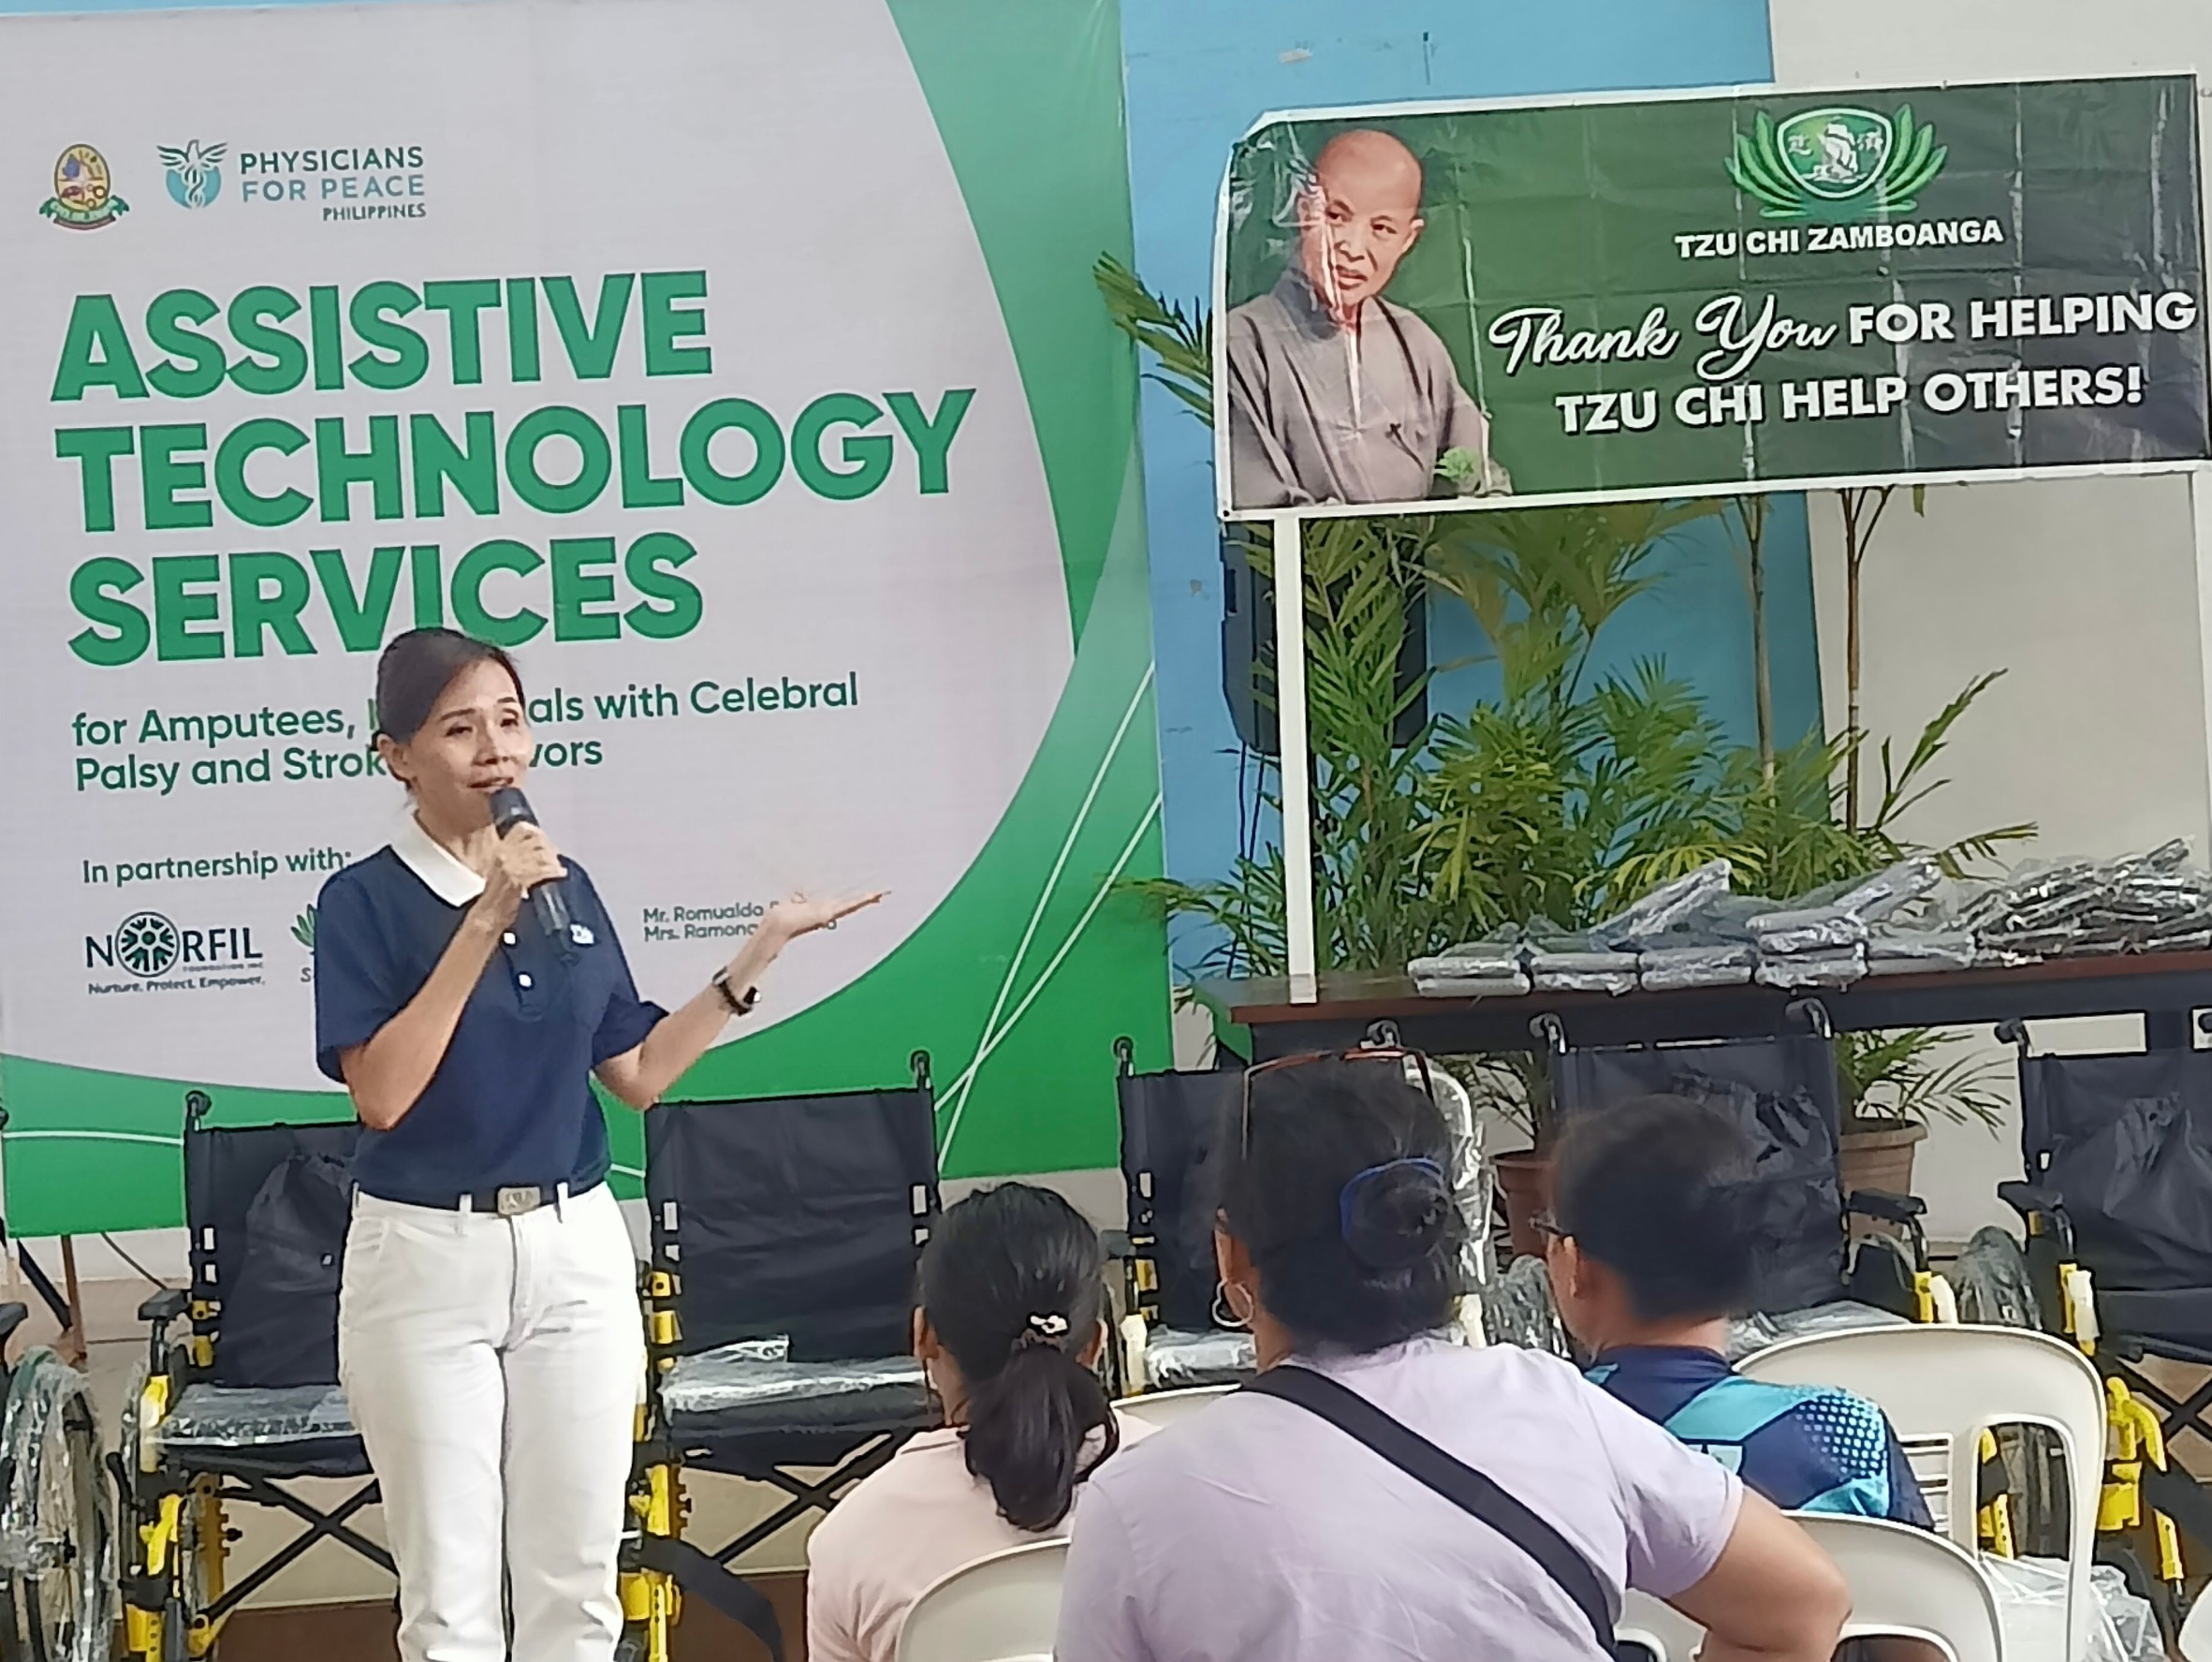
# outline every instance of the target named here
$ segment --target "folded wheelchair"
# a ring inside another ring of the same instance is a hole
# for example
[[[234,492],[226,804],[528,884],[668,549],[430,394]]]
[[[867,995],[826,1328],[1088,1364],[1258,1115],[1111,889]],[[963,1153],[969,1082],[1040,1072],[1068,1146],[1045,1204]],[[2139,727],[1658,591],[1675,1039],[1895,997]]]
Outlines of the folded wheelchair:
[[[1931,1266],[1923,1226],[1926,1205],[1917,1198],[1870,1190],[1842,1192],[1840,1169],[1842,1096],[1827,1011],[1816,999],[1789,1006],[1792,1031],[1765,1038],[1616,1048],[1574,1048],[1558,1016],[1539,1016],[1532,1028],[1549,1052],[1552,1102],[1560,1125],[1640,1096],[1669,1094],[1715,1104],[1734,1115],[1755,1151],[1754,1178],[1768,1196],[1777,1242],[1762,1268],[1748,1332],[1765,1338],[1882,1321],[1956,1319],[1952,1289]]]
[[[2110,1434],[2100,1522],[2106,1556],[2117,1561],[2175,1632],[2187,1609],[2180,1535],[2212,1552],[2212,1495],[2179,1464],[2184,1449],[2211,1449],[2212,1375],[2192,1388],[2175,1386],[2173,1374],[2212,1369],[2212,1053],[2183,1043],[2109,1054],[2035,1054],[2024,1022],[2000,1025],[1996,1037],[2015,1047],[2021,1096],[2024,1180],[2001,1184],[1998,1193],[2024,1222],[2027,1277],[2035,1296],[2031,1319],[2079,1346],[2105,1377]]]
[[[1257,1371],[1253,1340],[1220,1304],[1213,1236],[1219,1192],[1214,1154],[1241,1100],[1244,1067],[1137,1073],[1131,1041],[1124,1037],[1114,1043],[1128,1228],[1108,1238],[1109,1256],[1121,1269],[1110,1291],[1120,1341],[1107,1348],[1109,1384],[1118,1396],[1238,1383]],[[1492,1176],[1482,1151],[1480,1125],[1467,1092],[1453,1076],[1412,1052],[1399,1051],[1396,1032],[1384,1022],[1369,1035],[1368,1051],[1401,1058],[1410,1082],[1426,1084],[1445,1118],[1454,1146],[1452,1184],[1469,1225],[1469,1242],[1462,1266],[1463,1292],[1477,1298],[1493,1275],[1491,1234]]]
[[[154,1294],[139,1310],[149,1328],[149,1350],[110,1462],[125,1505],[131,1551],[122,1578],[125,1654],[147,1662],[182,1662],[212,1655],[230,1614],[319,1541],[331,1540],[392,1573],[390,1554],[351,1526],[356,1515],[379,1498],[367,1458],[336,1380],[336,1302],[346,1226],[343,1209],[321,1222],[326,1236],[302,1274],[273,1281],[250,1270],[248,1220],[256,1200],[295,1163],[326,1161],[347,1167],[360,1134],[358,1123],[230,1127],[211,1125],[212,1100],[196,1090],[184,1101],[183,1171],[191,1287]],[[227,1581],[228,1508],[243,1505],[287,1515],[303,1524],[302,1532],[241,1580]],[[268,1375],[257,1372],[266,1346],[225,1345],[226,1331],[297,1339],[289,1365]],[[357,1485],[338,1506],[326,1511],[289,1486],[304,1478],[351,1479]]]
[[[811,1509],[828,1510],[846,1490],[887,1463],[905,1440],[938,1418],[921,1367],[912,1355],[912,1312],[920,1252],[941,1206],[929,1056],[916,1052],[911,1088],[764,1100],[662,1104],[645,1121],[652,1257],[645,1272],[649,1372],[631,1502],[635,1529],[624,1549],[625,1659],[666,1662],[683,1596],[697,1596],[751,1629],[778,1658],[783,1641],[774,1611],[727,1566]],[[772,1485],[790,1497],[778,1510],[711,1552],[684,1540],[686,1471],[720,1472]]]
[[[114,1630],[118,1552],[114,1511],[101,1466],[98,1423],[84,1378],[50,1349],[32,1349],[11,1367],[5,1358],[9,1338],[28,1316],[24,1304],[0,1303],[0,1662],[108,1662]]]

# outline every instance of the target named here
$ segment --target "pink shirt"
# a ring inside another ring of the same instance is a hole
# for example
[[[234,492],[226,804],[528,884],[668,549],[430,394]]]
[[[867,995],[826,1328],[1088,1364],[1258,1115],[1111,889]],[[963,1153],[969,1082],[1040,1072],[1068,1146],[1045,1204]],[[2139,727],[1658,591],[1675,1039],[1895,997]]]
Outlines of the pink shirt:
[[[1073,1533],[1056,1654],[1060,1662],[1408,1662],[1408,1658],[1510,1657],[1516,1662],[1589,1662],[1600,1655],[1587,1621],[1561,1590],[1518,1548],[1320,1418],[1288,1402],[1234,1394],[1107,1464],[1091,1483]],[[1616,1595],[1624,1584],[1669,1598],[1705,1577],[1732,1533],[1742,1496],[1738,1480],[1551,1356],[1502,1346],[1473,1349],[1426,1338],[1369,1356],[1308,1361],[1495,1481],[1574,1543]]]
[[[999,1514],[989,1486],[968,1472],[960,1430],[948,1427],[922,1433],[908,1441],[886,1466],[856,1487],[819,1524],[810,1539],[807,1593],[807,1662],[891,1662],[908,1612],[922,1593],[956,1569],[1006,1549],[1068,1534],[1068,1522],[1041,1535],[1016,1528]],[[1119,1428],[1124,1449],[1151,1434],[1156,1427],[1122,1417]],[[1075,1492],[1079,1508],[1089,1487],[1088,1478]]]

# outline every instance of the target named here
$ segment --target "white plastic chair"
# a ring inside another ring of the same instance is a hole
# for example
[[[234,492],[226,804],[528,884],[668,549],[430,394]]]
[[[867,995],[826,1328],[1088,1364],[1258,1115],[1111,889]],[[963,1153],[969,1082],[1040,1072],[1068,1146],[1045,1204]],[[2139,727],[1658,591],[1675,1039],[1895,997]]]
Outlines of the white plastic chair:
[[[896,1647],[896,1662],[1049,1662],[1056,1639],[1067,1543],[1056,1538],[1014,1548],[957,1570],[925,1592],[911,1609]]]
[[[2212,1662],[2212,1597],[2200,1596],[2184,1623],[2177,1643],[2177,1650],[2184,1662]]]
[[[1204,1386],[1142,1394],[1119,1400],[1112,1405],[1118,1413],[1157,1427],[1164,1427],[1188,1418],[1230,1392],[1235,1388],[1228,1386]]]
[[[1995,1591],[1972,1556],[1935,1534],[1879,1520],[1819,1514],[1795,1514],[1795,1519],[1839,1566],[1851,1589],[1853,1610],[1842,1634],[1845,1639],[1894,1636],[1923,1640],[1941,1647],[1955,1662],[2001,1662],[2003,1640]],[[1648,1596],[1629,1594],[1617,1633],[1651,1650],[1661,1662],[1691,1662],[1705,1636],[1695,1624]]]
[[[1903,1441],[1939,1441],[1948,1449],[1949,1537],[1970,1552],[1975,1546],[1981,1432],[2000,1426],[2029,1423],[2051,1428],[2059,1438],[2066,1465],[2069,1501],[2066,1657],[2084,1656],[2096,1607],[2090,1578],[2105,1446],[2105,1395],[2096,1371],[2076,1348],[2039,1331],[2000,1327],[1916,1325],[1818,1334],[1782,1342],[1744,1360],[1739,1369],[1747,1376],[1775,1383],[1839,1386],[1877,1404]]]

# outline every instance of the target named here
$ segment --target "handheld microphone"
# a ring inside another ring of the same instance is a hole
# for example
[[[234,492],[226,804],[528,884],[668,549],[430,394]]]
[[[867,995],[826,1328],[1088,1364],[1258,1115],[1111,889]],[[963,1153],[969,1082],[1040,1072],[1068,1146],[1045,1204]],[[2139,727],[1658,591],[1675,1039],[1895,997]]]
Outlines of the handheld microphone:
[[[539,883],[529,891],[529,899],[540,927],[549,938],[564,947],[569,943],[571,919],[564,900],[563,880],[553,879]],[[505,837],[517,825],[539,823],[521,790],[507,787],[492,793],[491,803],[493,827],[501,837]]]

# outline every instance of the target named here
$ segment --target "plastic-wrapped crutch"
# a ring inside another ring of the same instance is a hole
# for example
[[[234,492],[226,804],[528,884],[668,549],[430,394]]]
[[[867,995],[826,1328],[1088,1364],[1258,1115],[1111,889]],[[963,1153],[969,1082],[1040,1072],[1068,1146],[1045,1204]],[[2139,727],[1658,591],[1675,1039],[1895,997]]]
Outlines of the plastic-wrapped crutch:
[[[1516,931],[1448,948],[1440,953],[1412,960],[1407,969],[1418,991],[1425,994],[1467,996],[1509,995],[1528,993],[1531,984],[1524,965],[1527,949]]]
[[[1864,921],[1824,906],[1776,910],[1751,919],[1749,924],[1762,955],[1778,956],[1844,950],[1863,945],[1870,932]]]
[[[31,1655],[60,1662],[108,1662],[120,1615],[117,1532],[113,1493],[101,1467],[100,1426],[85,1378],[46,1348],[30,1351],[15,1371],[0,1427],[0,1465],[11,1475],[5,1495],[0,1495],[0,1571],[11,1580],[18,1624],[30,1634]]]
[[[1759,984],[1783,989],[1846,986],[1865,977],[1868,969],[1864,948],[1854,947],[1849,949],[1802,953],[1770,957],[1763,953],[1753,977]]]
[[[1851,947],[1867,941],[1870,925],[1886,919],[1932,891],[1941,880],[1941,870],[1932,859],[1915,856],[1855,882],[1826,898],[1814,900],[1826,891],[1819,890],[1791,905],[1751,918],[1749,925],[1763,952],[1770,954],[1796,953]]]
[[[1446,977],[1416,973],[1413,978],[1417,993],[1426,996],[1486,997],[1522,995],[1531,991],[1531,983],[1527,974],[1516,966],[1506,973],[1495,976],[1471,977]]]
[[[1756,962],[1756,951],[1747,944],[1648,948],[1637,956],[1638,983],[1646,991],[1666,991],[1698,987],[1742,985],[1751,982]]]
[[[1530,978],[1536,989],[1545,991],[1593,992],[1618,994],[1633,991],[1637,984],[1637,958],[1633,952],[1560,950],[1531,952],[1529,962]]]
[[[1867,944],[1868,974],[1874,975],[1914,973],[1973,966],[1979,949],[1971,932],[1955,929],[1903,929],[1887,925],[1875,931]]]
[[[1684,925],[1730,890],[1732,869],[1727,859],[1716,859],[1655,888],[1588,932],[1593,945],[1615,949],[1633,949],[1653,943],[1669,932]]]
[[[1883,920],[1936,890],[1941,880],[1941,869],[1932,857],[1914,856],[1896,863],[1853,885],[1829,904],[1838,911],[1869,924]]]

